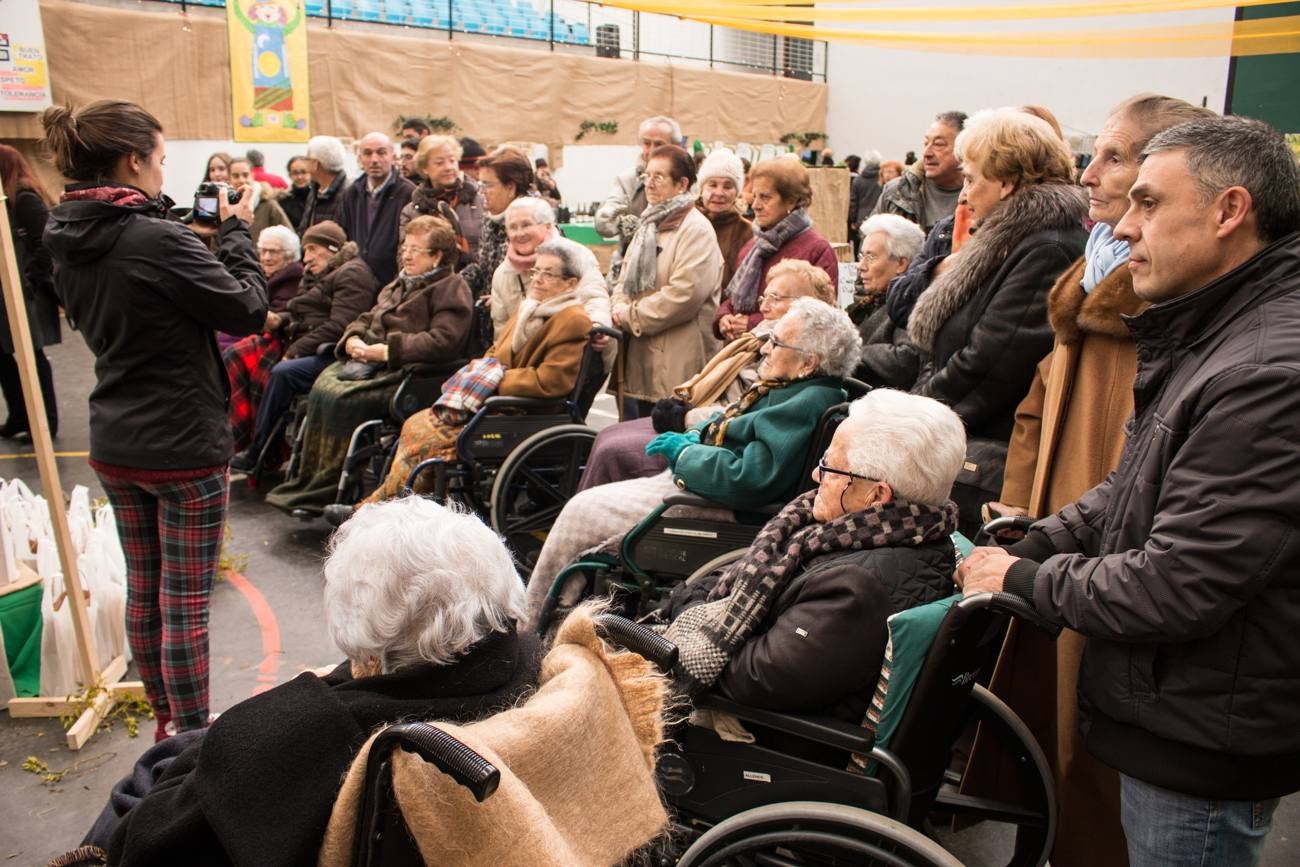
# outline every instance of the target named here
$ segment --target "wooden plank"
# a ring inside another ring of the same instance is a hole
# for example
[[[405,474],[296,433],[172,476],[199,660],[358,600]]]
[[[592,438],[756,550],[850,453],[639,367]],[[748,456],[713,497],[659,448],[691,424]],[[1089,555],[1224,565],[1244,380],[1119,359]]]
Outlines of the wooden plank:
[[[70,603],[81,674],[85,682],[94,683],[100,680],[100,666],[79,573],[77,558],[69,530],[63,492],[50,435],[42,391],[39,384],[29,323],[25,314],[26,305],[21,286],[4,191],[0,188],[0,280],[11,332],[13,348],[21,379],[33,448],[36,455],[43,493],[48,505],[67,596]]]
[[[41,582],[41,578],[37,575],[30,577],[24,577],[9,583],[0,588],[0,597],[25,589]]]
[[[115,700],[134,699],[144,699],[146,696],[142,682],[138,681],[122,681],[108,686],[110,693]]]
[[[75,709],[76,701],[68,698],[31,697],[33,698],[14,698],[10,700],[7,706],[11,718],[43,718],[64,716],[70,713]]]
[[[110,692],[106,691],[98,695],[90,707],[86,709],[68,731],[66,737],[66,742],[69,749],[75,751],[80,750],[84,745],[94,734],[102,721],[114,704],[114,699]]]
[[[832,244],[849,241],[847,223],[852,175],[843,167],[808,168],[813,197],[808,213],[816,230]]]

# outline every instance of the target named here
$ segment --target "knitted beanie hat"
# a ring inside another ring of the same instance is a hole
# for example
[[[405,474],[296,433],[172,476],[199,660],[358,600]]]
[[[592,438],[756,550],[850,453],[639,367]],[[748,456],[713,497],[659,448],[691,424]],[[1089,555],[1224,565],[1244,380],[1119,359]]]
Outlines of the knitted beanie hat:
[[[333,253],[338,252],[348,239],[343,229],[335,222],[327,220],[312,226],[302,235],[302,245],[313,243],[325,247]]]
[[[730,150],[719,148],[707,155],[698,172],[698,183],[702,186],[711,177],[727,178],[733,181],[737,190],[743,188],[744,168],[740,159]]]

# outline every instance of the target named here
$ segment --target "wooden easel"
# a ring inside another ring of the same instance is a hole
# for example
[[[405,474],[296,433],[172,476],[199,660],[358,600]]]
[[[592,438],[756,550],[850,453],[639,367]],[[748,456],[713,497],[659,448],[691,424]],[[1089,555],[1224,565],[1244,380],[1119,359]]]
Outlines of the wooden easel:
[[[141,682],[122,682],[127,667],[124,657],[120,655],[101,668],[68,523],[65,504],[35,364],[35,357],[6,204],[8,199],[0,187],[0,281],[24,394],[33,447],[36,457],[44,496],[48,505],[73,623],[80,669],[87,678],[86,686],[101,686],[103,690],[66,733],[68,749],[79,750],[93,735],[117,699],[144,695]],[[68,715],[77,705],[72,698],[38,697],[13,699],[7,704],[11,717],[51,717]]]

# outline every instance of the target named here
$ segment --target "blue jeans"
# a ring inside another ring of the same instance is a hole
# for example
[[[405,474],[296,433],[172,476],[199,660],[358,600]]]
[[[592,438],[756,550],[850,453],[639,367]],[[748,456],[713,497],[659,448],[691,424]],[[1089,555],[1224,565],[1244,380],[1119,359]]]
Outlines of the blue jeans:
[[[1131,867],[1253,867],[1260,863],[1265,838],[1271,828],[1273,814],[1279,802],[1277,798],[1261,801],[1228,801],[1208,799],[1179,793],[1121,774],[1121,817],[1127,841]]]
[[[263,448],[276,423],[289,409],[297,396],[309,392],[315,380],[335,359],[331,352],[289,360],[282,360],[273,367],[259,406],[251,446],[251,453],[256,454]]]

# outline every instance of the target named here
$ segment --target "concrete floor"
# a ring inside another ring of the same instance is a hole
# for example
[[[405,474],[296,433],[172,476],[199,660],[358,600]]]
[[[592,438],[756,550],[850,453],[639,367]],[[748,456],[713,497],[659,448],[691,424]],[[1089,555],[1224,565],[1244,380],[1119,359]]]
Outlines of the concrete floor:
[[[228,522],[233,535],[226,553],[248,556],[242,582],[219,581],[211,603],[212,710],[220,711],[266,687],[290,679],[303,669],[336,662],[341,658],[322,628],[320,562],[327,533],[324,523],[303,524],[263,504],[260,492],[240,482],[233,485]],[[58,720],[12,720],[0,714],[0,865],[38,865],[76,845],[104,804],[112,784],[129,770],[136,757],[151,743],[152,723],[142,728],[143,737],[130,739],[122,726],[96,735],[79,753],[67,750]],[[63,486],[89,485],[93,496],[102,495],[82,453],[88,448],[86,399],[93,382],[92,359],[80,336],[69,332],[64,344],[48,349],[58,389],[61,425],[55,444]],[[1003,865],[1010,850],[1006,828],[981,826],[955,834],[941,834],[940,839],[965,865]],[[1300,863],[1300,796],[1291,796],[1279,808],[1263,862],[1270,867]],[[0,440],[0,478],[21,478],[38,491],[39,477],[28,444]],[[27,756],[37,756],[56,770],[76,766],[58,785],[48,786],[20,768]],[[599,404],[591,420],[600,427],[612,419],[607,406]]]

